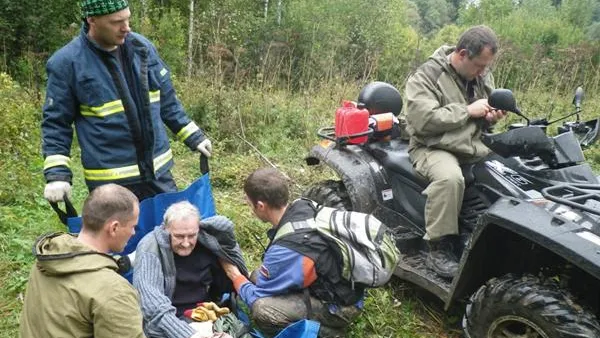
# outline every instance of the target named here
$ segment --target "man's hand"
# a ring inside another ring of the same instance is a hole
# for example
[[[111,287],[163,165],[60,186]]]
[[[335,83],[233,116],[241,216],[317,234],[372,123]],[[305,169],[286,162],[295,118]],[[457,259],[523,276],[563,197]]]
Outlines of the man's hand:
[[[219,259],[219,261],[224,271],[228,277],[232,281],[239,276],[242,275],[238,268],[233,264],[223,259]]]
[[[487,113],[486,112],[485,119],[488,121],[492,124],[496,123],[498,121],[503,118],[507,115],[507,112],[506,112],[502,110],[492,109],[492,110]]]
[[[488,100],[486,99],[480,99],[476,101],[467,106],[467,111],[470,117],[477,118],[485,117],[492,109],[492,107],[488,104]]]
[[[44,191],[44,197],[50,202],[55,202],[53,203],[59,202],[64,200],[65,194],[69,199],[71,196],[71,186],[69,182],[61,181],[53,181],[46,184]]]
[[[212,148],[212,144],[210,140],[208,139],[204,139],[199,145],[198,143],[197,150],[199,151],[207,157],[211,157]]]

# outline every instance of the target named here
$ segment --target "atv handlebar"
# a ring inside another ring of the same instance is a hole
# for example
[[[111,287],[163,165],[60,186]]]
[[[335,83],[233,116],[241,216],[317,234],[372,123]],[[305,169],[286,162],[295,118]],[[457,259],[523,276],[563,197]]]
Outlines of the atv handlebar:
[[[581,105],[584,95],[583,88],[578,87],[574,95],[573,103],[576,107],[575,111],[549,121],[546,117],[531,120],[521,113],[516,105],[516,101],[511,90],[505,89],[497,89],[493,90],[488,99],[490,106],[507,111],[511,111],[527,121],[527,125],[519,124],[512,124],[509,129],[516,129],[528,126],[535,126],[540,127],[545,131],[547,126],[557,122],[562,121],[572,116],[576,116],[576,121],[569,121],[563,122],[563,125],[558,127],[558,133],[561,134],[568,132],[572,132],[576,137],[581,147],[584,148],[597,141],[600,136],[600,118],[584,122],[580,121]]]

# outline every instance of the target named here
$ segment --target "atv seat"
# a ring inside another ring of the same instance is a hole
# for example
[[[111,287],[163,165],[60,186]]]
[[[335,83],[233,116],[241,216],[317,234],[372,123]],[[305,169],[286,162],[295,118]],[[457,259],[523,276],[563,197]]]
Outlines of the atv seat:
[[[424,189],[429,185],[429,181],[415,170],[409,157],[408,150],[408,142],[397,139],[389,142],[377,142],[368,144],[367,148],[372,155],[386,168],[398,173],[414,182]],[[474,181],[473,164],[465,164],[461,166],[462,173],[465,180],[465,186],[469,185]]]
[[[429,183],[427,179],[415,171],[414,169],[408,153],[408,142],[399,139],[395,139],[388,142],[376,142],[368,144],[367,147],[372,155],[386,168],[398,173],[416,183],[421,187],[425,189]]]

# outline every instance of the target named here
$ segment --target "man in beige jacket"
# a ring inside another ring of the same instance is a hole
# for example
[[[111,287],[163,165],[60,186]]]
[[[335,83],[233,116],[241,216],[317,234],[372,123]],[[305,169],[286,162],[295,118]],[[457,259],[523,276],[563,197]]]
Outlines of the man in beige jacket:
[[[458,234],[458,217],[462,204],[465,185],[460,165],[477,161],[489,153],[489,149],[480,141],[481,131],[505,116],[503,111],[495,110],[489,105],[487,99],[494,86],[493,78],[489,68],[497,52],[497,36],[488,26],[476,26],[467,30],[460,36],[456,47],[442,46],[409,78],[406,86],[407,110],[407,129],[410,136],[410,157],[417,172],[426,177],[431,182],[423,193],[428,196],[425,208],[426,232],[424,239],[428,241],[430,250],[426,265],[442,277],[449,278],[455,277],[458,267],[458,258],[453,254],[452,237]]]
[[[51,337],[108,337],[113,338],[120,337],[143,338],[142,316],[137,292],[127,280],[118,274],[118,264],[109,253],[122,251],[130,237],[134,234],[139,214],[138,198],[126,188],[113,184],[103,185],[92,191],[84,203],[83,212],[83,228],[77,237],[71,234],[55,233],[46,235],[37,240],[33,249],[37,259],[32,268],[27,287],[20,325],[20,336],[24,338]]]

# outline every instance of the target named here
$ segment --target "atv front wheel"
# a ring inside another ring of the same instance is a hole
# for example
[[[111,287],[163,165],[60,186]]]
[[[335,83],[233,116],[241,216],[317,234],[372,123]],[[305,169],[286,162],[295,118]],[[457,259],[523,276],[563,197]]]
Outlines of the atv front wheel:
[[[519,338],[590,337],[600,337],[600,326],[594,315],[575,303],[573,297],[552,281],[543,282],[530,274],[520,277],[511,274],[498,278],[493,278],[472,295],[463,319],[463,327],[467,336],[473,338]]]
[[[352,210],[352,205],[349,196],[343,182],[336,180],[326,180],[308,188],[302,195],[307,198],[325,206],[335,208],[347,210]]]

